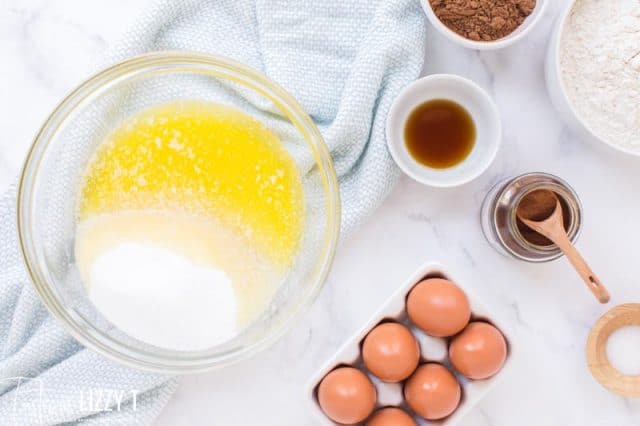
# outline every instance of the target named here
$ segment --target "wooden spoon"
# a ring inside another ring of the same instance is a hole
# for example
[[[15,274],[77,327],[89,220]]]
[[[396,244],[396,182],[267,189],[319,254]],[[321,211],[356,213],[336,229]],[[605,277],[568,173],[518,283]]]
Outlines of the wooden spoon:
[[[518,206],[517,211],[518,218],[527,226],[538,233],[546,237],[558,246],[560,250],[564,253],[588,287],[600,303],[607,303],[610,299],[609,293],[571,242],[564,228],[562,206],[555,193],[549,190],[536,190],[524,197]]]

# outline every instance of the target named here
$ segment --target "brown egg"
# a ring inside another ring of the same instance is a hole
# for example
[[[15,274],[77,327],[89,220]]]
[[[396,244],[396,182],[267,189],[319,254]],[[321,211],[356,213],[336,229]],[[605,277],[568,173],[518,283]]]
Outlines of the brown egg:
[[[363,358],[365,365],[370,372],[382,380],[388,382],[399,382],[410,376],[417,367],[420,359],[420,349],[417,340],[407,327],[398,323],[389,322],[378,325],[366,336],[362,349]]]
[[[410,292],[407,301],[407,309],[410,320],[429,335],[440,337],[451,336],[461,331],[466,326],[470,319],[471,313],[469,302],[465,293],[457,286],[450,281],[438,278],[422,280]]]
[[[417,424],[411,416],[402,409],[394,407],[388,407],[376,411],[370,419],[366,422],[366,426],[417,426]]]
[[[461,395],[461,388],[455,376],[445,367],[439,364],[433,363],[428,363],[419,367],[406,383],[404,389],[404,394],[406,402],[415,413],[428,420],[437,420],[446,417],[455,411],[460,401]]]
[[[486,379],[496,374],[502,367],[506,359],[507,353],[507,346],[503,335],[497,328],[490,324],[482,322],[472,322],[467,326],[463,332],[454,338],[449,347],[449,355],[451,362],[455,369],[465,376],[471,379]]]
[[[318,389],[318,400],[323,411],[333,421],[343,424],[356,424],[367,418],[372,412],[376,403],[377,395],[375,387],[366,375],[360,370],[350,367],[341,367],[332,371],[323,378]]]

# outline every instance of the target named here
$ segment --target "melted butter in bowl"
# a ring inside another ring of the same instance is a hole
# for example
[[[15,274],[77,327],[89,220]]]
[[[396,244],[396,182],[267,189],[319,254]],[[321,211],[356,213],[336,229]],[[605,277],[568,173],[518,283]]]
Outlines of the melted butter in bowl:
[[[237,330],[247,325],[266,309],[278,286],[296,257],[304,226],[304,200],[301,180],[295,163],[276,135],[256,119],[232,107],[198,101],[180,101],[166,104],[142,112],[120,124],[98,148],[85,172],[78,205],[79,222],[75,249],[79,270],[92,301],[103,315],[123,331],[144,342],[171,349],[205,349],[234,336]],[[145,259],[135,260],[136,253],[144,253]],[[231,299],[223,288],[230,286],[232,290]],[[169,253],[180,259],[162,258]],[[208,327],[214,332],[198,333]],[[128,303],[117,303],[118,297]],[[113,254],[119,250],[120,258]]]

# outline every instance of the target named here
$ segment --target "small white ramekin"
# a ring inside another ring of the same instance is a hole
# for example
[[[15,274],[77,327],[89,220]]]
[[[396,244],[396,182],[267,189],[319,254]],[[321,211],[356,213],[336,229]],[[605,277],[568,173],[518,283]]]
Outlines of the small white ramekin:
[[[429,186],[438,187],[452,187],[464,184],[474,179],[484,172],[494,160],[501,142],[501,123],[497,107],[489,95],[481,88],[471,81],[455,75],[437,74],[422,78],[408,85],[395,100],[390,109],[386,124],[386,137],[389,150],[396,163],[404,172],[415,180]],[[461,105],[469,112],[476,126],[476,142],[471,152],[466,159],[454,167],[442,169],[431,168],[416,161],[409,153],[404,136],[405,125],[412,111],[422,103],[435,99],[445,99],[453,101]]]
[[[446,26],[436,15],[429,0],[420,0],[427,17],[433,26],[442,34],[450,40],[464,47],[477,50],[494,50],[503,48],[513,44],[528,34],[540,20],[546,10],[548,0],[537,0],[536,5],[533,11],[523,22],[519,27],[506,37],[493,41],[477,41],[471,40],[457,33]]]
[[[558,18],[548,46],[545,67],[545,74],[548,93],[552,103],[564,121],[577,136],[591,143],[594,147],[605,149],[611,148],[617,152],[640,157],[640,152],[630,150],[614,144],[610,141],[598,136],[592,129],[587,122],[582,119],[574,107],[568,95],[564,82],[561,66],[561,44],[563,35],[567,20],[571,13],[577,0],[573,0],[568,2],[565,8]]]

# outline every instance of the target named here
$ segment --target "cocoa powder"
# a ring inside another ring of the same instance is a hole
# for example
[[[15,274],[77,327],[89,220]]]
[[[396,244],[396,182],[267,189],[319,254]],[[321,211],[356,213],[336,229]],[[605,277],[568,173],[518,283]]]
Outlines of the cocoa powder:
[[[536,4],[536,0],[422,0],[429,1],[436,16],[449,28],[459,34],[471,40],[480,41],[495,41],[508,35],[521,25],[525,18],[531,14]]]

